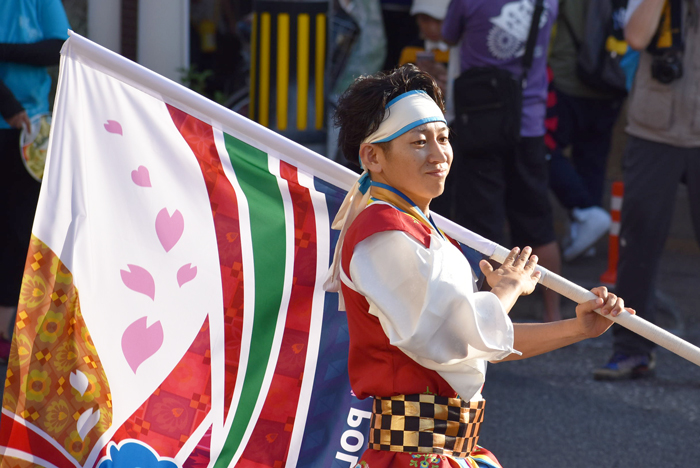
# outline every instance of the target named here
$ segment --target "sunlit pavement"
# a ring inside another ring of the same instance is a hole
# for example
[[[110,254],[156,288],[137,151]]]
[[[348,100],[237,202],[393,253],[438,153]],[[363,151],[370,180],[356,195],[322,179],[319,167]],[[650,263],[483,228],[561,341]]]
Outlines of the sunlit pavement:
[[[487,403],[480,444],[493,451],[505,468],[554,467],[580,468],[600,465],[615,467],[657,466],[676,467],[696,466],[700,457],[700,446],[697,442],[700,419],[700,368],[664,349],[658,349],[656,376],[647,379],[618,382],[593,381],[592,372],[607,361],[611,354],[612,335],[608,332],[603,336],[539,357],[489,366],[484,393]],[[661,264],[658,287],[659,324],[696,345],[700,345],[700,251],[696,245],[688,213],[687,190],[681,188],[670,236]],[[606,241],[600,241],[598,256],[563,265],[563,276],[587,288],[594,286],[607,265]],[[536,295],[523,302],[512,314],[515,321],[534,321],[541,318],[541,299]],[[564,315],[570,317],[574,315],[574,304],[564,299]]]

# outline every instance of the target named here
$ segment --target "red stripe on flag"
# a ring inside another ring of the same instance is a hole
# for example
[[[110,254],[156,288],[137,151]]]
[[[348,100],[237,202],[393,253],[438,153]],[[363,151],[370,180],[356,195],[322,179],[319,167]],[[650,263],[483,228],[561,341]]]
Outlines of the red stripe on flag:
[[[233,395],[239,363],[243,320],[243,267],[237,198],[234,190],[223,169],[215,143],[211,126],[171,106],[167,107],[176,126],[192,150],[199,163],[209,195],[216,234],[221,272],[224,314],[225,362],[224,408],[224,419],[227,415]]]
[[[50,462],[59,468],[75,468],[75,465],[70,461],[43,436],[36,433],[26,426],[18,422],[3,413],[0,419],[0,426],[2,429],[2,438],[6,447],[30,454],[35,454],[39,457]],[[16,458],[6,455],[2,457],[2,466],[13,466],[12,460],[16,460]]]
[[[317,242],[315,216],[309,190],[298,183],[297,169],[281,160],[280,165],[280,174],[288,183],[292,201],[294,216],[295,250],[293,272],[293,281],[283,337],[274,376],[261,413],[247,445],[237,466],[254,467],[270,467],[277,468],[284,465],[288,453],[292,431],[298,406],[308,343],[314,289],[316,280]]]

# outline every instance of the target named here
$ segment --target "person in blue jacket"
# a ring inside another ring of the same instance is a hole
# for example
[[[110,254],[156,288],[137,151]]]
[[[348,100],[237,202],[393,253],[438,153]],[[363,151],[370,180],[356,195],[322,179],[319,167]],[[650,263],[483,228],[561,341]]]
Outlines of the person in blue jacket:
[[[49,113],[49,95],[51,87],[51,79],[45,67],[59,64],[61,46],[68,36],[69,24],[61,0],[1,0],[0,6],[0,276],[0,360],[6,359],[9,354],[12,323],[20,292],[26,254],[30,240],[32,224],[40,187],[40,183],[33,179],[25,169],[21,159],[19,138],[22,127],[30,129],[32,116]]]

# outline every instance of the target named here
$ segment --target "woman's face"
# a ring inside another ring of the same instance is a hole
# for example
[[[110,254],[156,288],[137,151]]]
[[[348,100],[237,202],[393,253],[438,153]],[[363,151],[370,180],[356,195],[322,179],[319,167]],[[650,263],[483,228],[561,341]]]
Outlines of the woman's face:
[[[377,145],[363,144],[361,150],[364,166],[370,171],[372,180],[389,185],[399,190],[411,199],[418,207],[427,212],[431,199],[443,193],[445,180],[451,166],[453,155],[449,139],[449,129],[444,122],[430,122],[417,127],[392,140],[387,152]]]

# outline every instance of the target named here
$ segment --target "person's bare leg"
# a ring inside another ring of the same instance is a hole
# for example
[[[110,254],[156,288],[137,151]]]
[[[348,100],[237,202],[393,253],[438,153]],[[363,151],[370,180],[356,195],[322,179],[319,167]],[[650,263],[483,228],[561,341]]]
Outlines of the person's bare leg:
[[[560,274],[561,270],[561,263],[560,250],[557,242],[555,241],[545,245],[533,248],[533,254],[539,256],[538,264],[555,274]],[[544,305],[544,321],[548,322],[561,320],[560,301],[561,299],[560,294],[545,287],[543,291]]]

